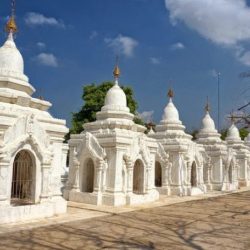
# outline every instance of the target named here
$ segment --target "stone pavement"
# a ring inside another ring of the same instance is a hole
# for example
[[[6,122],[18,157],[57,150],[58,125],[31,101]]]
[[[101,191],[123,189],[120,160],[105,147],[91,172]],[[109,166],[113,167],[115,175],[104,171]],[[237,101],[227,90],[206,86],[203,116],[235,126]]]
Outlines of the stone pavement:
[[[160,205],[165,201],[160,201],[158,206],[153,207],[151,204],[140,209],[136,208],[127,208],[113,209],[113,212],[104,207],[101,211],[96,211],[96,206],[82,208],[76,204],[69,204],[69,215],[61,218],[53,218],[42,221],[24,224],[2,226],[2,232],[0,235],[0,249],[53,249],[57,250],[66,249],[224,249],[250,249],[250,191],[245,191],[221,196],[204,199],[195,198],[195,200],[177,203],[175,202],[171,205]]]

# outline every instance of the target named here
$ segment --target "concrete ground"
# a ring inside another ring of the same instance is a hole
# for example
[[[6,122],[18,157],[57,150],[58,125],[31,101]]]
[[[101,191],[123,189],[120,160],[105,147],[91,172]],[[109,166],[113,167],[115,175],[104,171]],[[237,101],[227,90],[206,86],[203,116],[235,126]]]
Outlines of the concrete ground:
[[[205,199],[201,197],[163,198],[158,202],[140,207],[109,208],[103,207],[88,206],[81,204],[69,203],[69,213],[66,215],[48,219],[26,223],[21,223],[13,225],[0,225],[0,249],[54,249],[58,250],[65,249],[224,249],[250,249],[250,191],[245,191],[221,196],[213,195],[207,195]]]

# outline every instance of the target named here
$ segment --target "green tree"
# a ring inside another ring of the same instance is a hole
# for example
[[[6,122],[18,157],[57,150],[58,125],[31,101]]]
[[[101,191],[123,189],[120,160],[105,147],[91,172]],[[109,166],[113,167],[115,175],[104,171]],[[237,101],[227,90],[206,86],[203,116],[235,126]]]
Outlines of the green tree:
[[[199,130],[197,129],[193,129],[191,133],[190,131],[190,135],[192,135],[192,140],[194,141],[198,139],[197,134],[198,136]]]
[[[105,96],[108,91],[114,84],[111,82],[104,82],[99,85],[93,84],[83,86],[83,93],[82,97],[84,104],[79,112],[72,114],[72,126],[69,133],[79,133],[83,131],[83,124],[88,122],[92,122],[96,120],[96,113],[101,110],[101,108],[104,104]],[[137,112],[138,105],[134,98],[132,87],[122,86],[121,87],[126,95],[127,99],[127,104],[130,110],[130,112],[136,115],[136,110]],[[136,116],[135,117],[134,121],[139,124],[143,124],[142,120]]]
[[[220,131],[221,137],[221,139],[224,140],[225,140],[225,139],[227,135],[228,129],[223,129]]]
[[[242,128],[239,130],[241,139],[243,140],[248,136],[249,132],[246,128]]]

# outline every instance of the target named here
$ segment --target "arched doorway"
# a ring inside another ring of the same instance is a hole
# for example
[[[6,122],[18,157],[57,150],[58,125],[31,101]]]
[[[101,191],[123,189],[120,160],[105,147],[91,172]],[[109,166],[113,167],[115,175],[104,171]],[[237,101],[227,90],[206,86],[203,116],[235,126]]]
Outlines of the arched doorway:
[[[94,191],[94,183],[95,171],[94,164],[93,160],[89,158],[85,162],[83,171],[82,176],[82,192],[86,192],[91,193]]]
[[[35,165],[30,154],[27,150],[21,150],[16,156],[14,160],[13,167],[12,181],[11,194],[11,204],[14,205],[25,205],[32,204],[34,201],[34,188]]]
[[[162,171],[161,164],[158,162],[156,162],[155,165],[155,186],[157,187],[161,187],[162,185]]]
[[[191,187],[197,187],[197,167],[195,162],[193,162],[191,169]]]
[[[232,183],[233,181],[233,164],[231,161],[228,171],[228,177],[229,183]]]
[[[138,194],[143,194],[144,192],[144,167],[142,162],[140,161],[142,160],[137,160],[135,163],[134,167],[133,176],[133,193]]]

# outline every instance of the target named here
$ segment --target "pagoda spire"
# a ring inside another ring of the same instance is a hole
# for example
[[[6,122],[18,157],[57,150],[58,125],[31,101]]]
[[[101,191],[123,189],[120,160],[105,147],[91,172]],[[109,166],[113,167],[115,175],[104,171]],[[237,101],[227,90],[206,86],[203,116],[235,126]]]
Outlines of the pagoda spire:
[[[236,120],[236,116],[234,114],[234,110],[231,111],[233,112],[231,112],[229,117],[231,121],[231,124],[235,124]]]
[[[174,92],[172,88],[171,87],[168,91],[168,95],[169,99],[172,99],[174,96]]]
[[[114,78],[115,82],[115,85],[118,85],[118,80],[120,76],[120,70],[118,65],[118,61],[119,59],[117,55],[116,59],[116,63],[113,73]]]
[[[11,0],[11,14],[9,18],[5,27],[5,30],[7,33],[12,35],[18,31],[18,30],[15,19],[16,4],[15,0]]]
[[[206,114],[207,113],[209,113],[211,108],[210,107],[209,99],[207,96],[207,101],[205,107]]]

